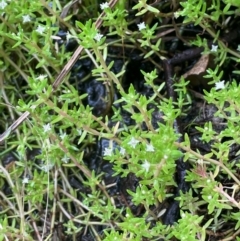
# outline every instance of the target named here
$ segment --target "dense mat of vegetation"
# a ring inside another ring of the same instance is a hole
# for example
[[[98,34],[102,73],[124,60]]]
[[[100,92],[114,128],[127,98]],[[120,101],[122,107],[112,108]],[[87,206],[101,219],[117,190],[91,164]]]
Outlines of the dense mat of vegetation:
[[[1,0],[0,5],[0,173],[0,240],[77,241],[121,241],[125,240],[140,241],[184,240],[189,241],[240,240],[240,173],[239,169],[240,147],[240,69],[240,0],[161,0],[157,1],[137,0],[87,1]]]

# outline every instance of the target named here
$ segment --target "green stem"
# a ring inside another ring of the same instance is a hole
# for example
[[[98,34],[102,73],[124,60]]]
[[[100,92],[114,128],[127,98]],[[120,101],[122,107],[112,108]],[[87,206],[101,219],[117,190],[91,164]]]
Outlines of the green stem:
[[[177,142],[173,143],[179,148],[180,148],[185,151],[192,154],[193,155],[199,159],[201,159],[209,162],[215,165],[220,167],[225,170],[228,175],[240,186],[240,181],[226,166],[222,163],[213,159],[206,157],[192,150],[188,147],[187,147],[182,144]]]

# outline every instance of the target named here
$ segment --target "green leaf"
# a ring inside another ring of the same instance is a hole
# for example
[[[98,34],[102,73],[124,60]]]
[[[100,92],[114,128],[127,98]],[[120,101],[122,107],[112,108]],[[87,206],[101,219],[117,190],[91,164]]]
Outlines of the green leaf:
[[[159,10],[155,8],[150,6],[151,5],[147,5],[147,10],[154,13],[158,14],[160,11]]]
[[[60,115],[59,114],[56,118],[55,117],[53,121],[51,121],[51,124],[55,124],[55,123],[59,122],[64,119],[64,116]]]

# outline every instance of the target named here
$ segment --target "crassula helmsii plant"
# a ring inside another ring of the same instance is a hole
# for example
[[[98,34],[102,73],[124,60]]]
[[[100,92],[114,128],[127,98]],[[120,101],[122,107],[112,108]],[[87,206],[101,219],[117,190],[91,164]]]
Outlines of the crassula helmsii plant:
[[[180,2],[177,9],[170,11],[168,15],[161,12],[161,5],[153,5],[145,0],[141,0],[129,10],[126,1],[115,1],[100,4],[100,8],[105,14],[102,18],[102,26],[108,29],[108,33],[103,33],[95,24],[93,20],[85,19],[71,23],[71,12],[68,7],[73,5],[56,1],[10,1],[2,0],[0,4],[1,22],[1,43],[4,48],[0,49],[1,63],[1,99],[3,103],[0,107],[2,113],[9,113],[13,122],[21,112],[28,111],[30,116],[16,131],[16,135],[11,135],[10,130],[1,149],[1,158],[11,150],[15,150],[16,159],[12,165],[0,165],[1,173],[1,188],[6,182],[12,191],[7,196],[2,190],[0,193],[3,200],[0,218],[0,240],[12,239],[17,240],[48,240],[53,238],[56,225],[62,225],[66,236],[76,241],[78,234],[90,229],[96,240],[172,240],[174,237],[179,240],[206,240],[206,235],[219,231],[226,222],[236,222],[227,240],[237,239],[239,226],[239,203],[237,197],[239,186],[237,152],[235,159],[229,161],[230,146],[239,145],[239,83],[235,80],[230,81],[222,78],[221,66],[231,60],[239,63],[239,49],[230,49],[219,37],[219,31],[214,31],[212,26],[227,24],[226,16],[234,17],[240,9],[231,10],[231,6],[239,7],[238,1],[214,1],[210,7],[203,1],[188,0]],[[110,46],[128,41],[133,49],[137,45],[146,59],[154,55],[164,59],[162,40],[156,36],[163,18],[171,15],[184,18],[184,22],[197,24],[215,40],[209,48],[204,37],[198,37],[190,43],[194,46],[204,47],[204,54],[214,55],[215,67],[207,70],[205,75],[212,87],[204,92],[204,98],[208,104],[214,104],[217,109],[215,116],[222,120],[223,129],[219,132],[214,129],[211,121],[195,128],[202,133],[202,142],[211,143],[211,152],[202,154],[197,150],[192,150],[189,137],[185,133],[183,143],[178,142],[179,135],[173,128],[174,121],[185,114],[184,110],[192,105],[187,86],[189,82],[182,77],[174,87],[178,97],[176,102],[161,94],[165,84],[156,84],[158,63],[154,70],[149,72],[142,71],[146,86],[153,92],[149,97],[135,91],[132,84],[126,91],[121,84],[125,69],[116,73],[112,70],[114,63],[107,64],[106,59]],[[64,41],[74,40],[85,49],[83,58],[90,58],[94,65],[92,75],[105,84],[107,91],[106,102],[113,111],[111,116],[96,117],[89,106],[84,105],[87,94],[80,95],[67,76],[64,83],[55,93],[51,84],[72,53],[65,51]],[[127,176],[133,172],[138,180],[136,189],[127,191],[134,205],[143,207],[140,216],[135,216],[130,208],[118,208],[108,192],[108,188],[102,180],[102,175],[88,169],[84,160],[88,146],[102,139],[107,139],[109,144],[103,150],[104,160],[113,164],[114,175]],[[180,219],[172,226],[164,225],[161,220],[166,211],[164,200],[173,196],[173,187],[177,185],[173,177],[176,170],[176,161],[181,157],[192,165],[185,178],[191,185],[190,190],[176,198],[181,208]],[[91,10],[96,19],[99,3],[87,0],[82,7],[87,17]],[[72,186],[69,176],[73,175],[77,176],[78,188],[87,188],[88,192],[79,194]],[[125,125],[118,105],[131,115],[134,125]],[[38,149],[37,160],[32,159],[28,160],[27,150]],[[132,10],[136,17],[143,18],[138,22],[134,22],[128,15]],[[57,34],[62,27],[68,30],[63,38]],[[98,234],[96,227],[105,226],[104,233]],[[158,115],[158,123],[153,123],[153,114]],[[115,91],[120,94],[118,101],[114,100]],[[227,179],[229,184],[225,186],[222,179]],[[8,120],[8,115],[4,114],[4,121]],[[206,209],[205,213],[201,212],[201,208]],[[135,26],[132,31],[132,20]],[[118,5],[112,7],[112,2]],[[152,19],[157,21],[152,25]]]

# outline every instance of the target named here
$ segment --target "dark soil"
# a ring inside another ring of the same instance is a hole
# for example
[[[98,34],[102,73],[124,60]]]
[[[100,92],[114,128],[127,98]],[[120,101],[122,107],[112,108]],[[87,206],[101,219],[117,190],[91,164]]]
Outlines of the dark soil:
[[[193,46],[188,43],[197,35],[206,38],[210,48],[214,40],[202,29],[192,24],[182,26],[183,32],[180,39],[175,31],[162,37],[162,51],[167,59],[163,61],[156,54],[147,59],[143,58],[141,47],[127,48],[128,41],[124,42],[122,46],[111,46],[108,51],[110,57],[107,58],[107,63],[114,61],[113,71],[116,73],[120,72],[122,68],[126,69],[122,84],[126,93],[131,83],[138,93],[150,97],[153,93],[151,89],[145,85],[145,82],[140,70],[149,72],[157,68],[158,76],[155,83],[159,85],[163,82],[167,83],[161,93],[163,96],[176,100],[177,94],[173,87],[174,81],[178,81],[181,75],[192,69],[195,63],[199,60],[204,49]],[[220,132],[224,126],[224,120],[220,118],[215,118],[216,107],[205,102],[203,95],[203,89],[208,90],[212,87],[207,84],[210,80],[202,78],[207,73],[203,71],[201,74],[194,74],[187,76],[190,81],[188,89],[192,99],[192,105],[186,109],[182,110],[183,114],[178,118],[174,124],[175,130],[183,136],[186,132],[189,136],[191,141],[191,149],[199,151],[202,155],[211,151],[211,143],[204,143],[201,139],[201,134],[196,130],[196,126],[204,127],[204,123],[211,121],[215,131]],[[96,175],[103,173],[102,179],[106,185],[114,184],[108,191],[109,195],[113,198],[117,208],[124,208],[129,207],[137,218],[142,215],[143,209],[142,205],[136,206],[131,202],[131,197],[126,190],[135,190],[138,185],[139,180],[133,173],[126,177],[114,176],[113,164],[108,162],[103,159],[104,148],[109,146],[107,139],[101,138],[85,147],[85,153],[84,160],[89,170],[95,171]],[[93,67],[91,60],[87,58],[77,60],[71,71],[70,84],[77,88],[79,95],[86,93],[89,95],[84,100],[84,105],[88,105],[92,107],[92,111],[95,116],[111,117],[114,114],[105,101],[106,92],[105,85],[101,82],[97,81],[91,74]],[[240,20],[239,16],[229,21],[229,26],[221,31],[220,38],[231,48],[236,49],[240,42],[240,31],[238,28]],[[176,174],[175,178],[178,186],[175,190],[175,197],[178,196],[180,191],[187,192],[191,186],[191,183],[186,183],[185,178],[186,171],[191,170],[191,165],[180,160],[177,160]],[[164,206],[168,209],[161,221],[168,225],[172,225],[179,219],[179,203],[171,199],[164,201]],[[67,176],[72,187],[77,193],[79,200],[82,200],[86,195],[91,194],[91,190],[82,183],[78,176],[78,172],[68,172]],[[223,79],[230,81],[233,79],[240,81],[240,77],[231,72],[239,69],[239,65],[231,60],[221,66],[220,72],[223,69],[224,73]],[[225,236],[225,231],[235,227],[235,223],[230,222],[222,225],[220,229],[215,232],[209,232],[206,240],[222,240]],[[68,241],[73,240],[66,233],[66,228],[63,224],[68,219],[63,217],[63,221],[55,224],[54,231],[59,239],[56,240]],[[94,236],[90,229],[84,229],[76,235],[76,240],[89,241],[95,241]],[[123,121],[120,125],[134,125],[134,121],[119,103],[116,107],[121,110]],[[5,167],[18,160],[13,151],[2,157],[2,165]],[[154,108],[152,119],[153,125],[157,128],[158,123],[161,122],[161,114],[154,105],[148,108]],[[35,161],[41,164],[41,160],[35,160],[35,156],[42,152],[39,148],[27,152],[27,157],[29,161]],[[65,44],[67,52],[72,52],[77,48],[77,43],[73,41],[67,43],[64,41],[60,44]],[[233,161],[236,159],[236,154],[239,150],[239,146],[232,146],[229,155],[229,159]],[[6,182],[0,189],[7,196],[12,196],[12,190]],[[37,226],[43,226],[44,207],[38,213],[39,218],[37,222]],[[102,237],[105,226],[96,226],[95,228]],[[214,56],[210,56],[208,66],[214,66]],[[73,210],[76,210],[74,204],[71,204],[72,216],[79,214]],[[229,179],[223,176],[222,184],[228,185]],[[65,36],[67,29],[59,31],[59,36]],[[152,207],[152,211],[157,215],[159,207]],[[163,20],[167,23],[173,26],[171,18]],[[158,35],[162,34],[167,28],[158,29]],[[181,24],[184,19],[178,18],[176,24]],[[114,98],[116,100],[120,97],[116,90]],[[157,20],[153,19],[150,25],[153,25]],[[100,221],[96,217],[92,217],[92,220]],[[107,27],[101,30],[107,32]],[[198,210],[201,214],[206,211]],[[142,129],[146,128],[143,122]],[[58,185],[62,186],[60,179]],[[210,216],[206,214],[206,220]],[[194,195],[199,196],[196,192]],[[84,83],[81,79],[85,79]],[[59,216],[59,213],[54,214]]]

